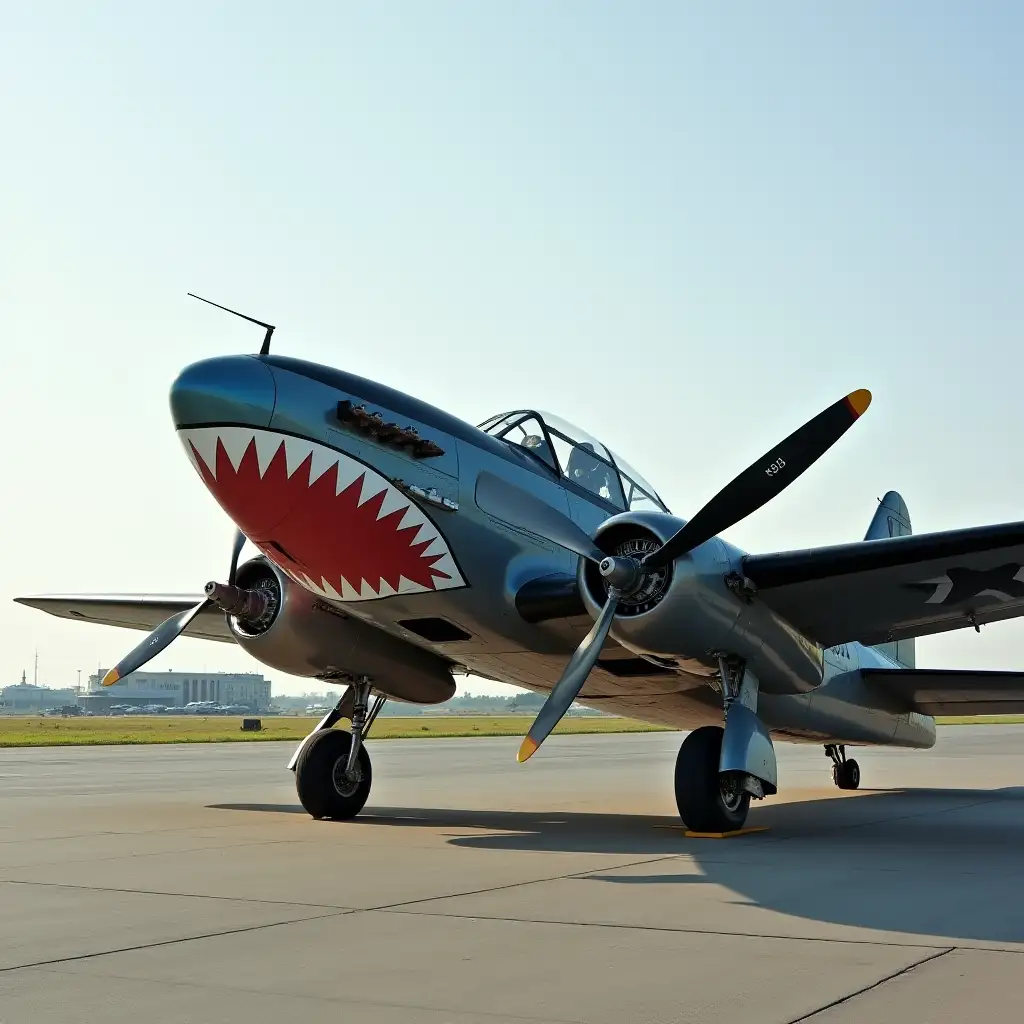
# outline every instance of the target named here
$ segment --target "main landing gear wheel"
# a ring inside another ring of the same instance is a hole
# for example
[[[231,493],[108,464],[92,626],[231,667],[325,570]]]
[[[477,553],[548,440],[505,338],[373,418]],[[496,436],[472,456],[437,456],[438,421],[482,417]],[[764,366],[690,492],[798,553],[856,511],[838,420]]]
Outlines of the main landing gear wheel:
[[[346,770],[353,736],[348,731],[328,729],[315,735],[302,751],[295,766],[297,795],[303,807],[314,819],[346,820],[355,817],[363,808],[368,798],[372,780],[372,768],[370,758],[365,747],[361,745],[351,775]]]
[[[860,769],[856,760],[846,758],[844,745],[830,745],[825,748],[826,753],[833,761],[832,773],[834,782],[837,787],[844,790],[855,790],[859,788],[860,780]]]
[[[726,832],[739,830],[743,826],[749,810],[750,794],[742,790],[738,779],[723,778],[719,774],[719,762],[724,730],[716,726],[704,726],[689,734],[683,742],[677,756],[674,781],[676,802],[680,816],[689,830],[696,832]]]
[[[855,790],[859,787],[860,779],[860,773],[859,766],[856,760],[851,759],[833,766],[833,780],[838,788],[846,790]]]

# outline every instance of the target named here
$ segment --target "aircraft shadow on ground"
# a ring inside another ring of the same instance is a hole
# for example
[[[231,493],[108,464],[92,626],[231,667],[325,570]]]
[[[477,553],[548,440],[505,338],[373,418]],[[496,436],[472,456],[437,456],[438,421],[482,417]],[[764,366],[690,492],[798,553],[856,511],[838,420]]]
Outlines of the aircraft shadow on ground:
[[[699,874],[687,860],[675,871],[670,860],[635,866],[627,871],[599,870],[575,878],[580,885],[663,886],[668,900],[674,886],[719,885],[735,894],[727,903],[749,903],[789,915],[832,924],[919,935],[938,935],[977,941],[1024,942],[1024,916],[1019,912],[1018,891],[1024,876],[1019,854],[1024,845],[1024,787],[996,790],[940,789],[866,791],[853,795],[764,805],[752,810],[747,825],[768,827],[769,831],[720,841],[686,838],[677,819],[669,817],[570,812],[369,807],[356,822],[311,822],[311,827],[360,828],[368,825],[455,831],[444,839],[453,846],[486,851],[562,852],[694,858]],[[305,814],[298,805],[219,804],[216,809]]]

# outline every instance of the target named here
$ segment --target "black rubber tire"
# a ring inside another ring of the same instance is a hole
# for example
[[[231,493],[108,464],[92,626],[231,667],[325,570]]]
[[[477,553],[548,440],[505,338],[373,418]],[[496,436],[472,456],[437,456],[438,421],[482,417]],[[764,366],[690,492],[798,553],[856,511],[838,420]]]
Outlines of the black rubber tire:
[[[860,769],[856,760],[850,759],[833,766],[833,779],[838,788],[845,790],[855,790],[859,788],[860,780]]]
[[[736,831],[742,828],[749,810],[750,795],[745,792],[734,806],[728,806],[723,798],[718,771],[721,747],[724,731],[721,727],[704,726],[689,734],[683,742],[678,752],[675,769],[674,784],[677,807],[681,818],[689,831],[716,833]]]
[[[361,746],[357,760],[358,783],[343,792],[335,782],[335,772],[343,773],[352,741],[351,733],[343,730],[329,729],[315,735],[301,753],[295,766],[296,790],[302,807],[315,819],[347,820],[356,816],[363,808],[368,798],[372,782],[372,765],[365,746]]]

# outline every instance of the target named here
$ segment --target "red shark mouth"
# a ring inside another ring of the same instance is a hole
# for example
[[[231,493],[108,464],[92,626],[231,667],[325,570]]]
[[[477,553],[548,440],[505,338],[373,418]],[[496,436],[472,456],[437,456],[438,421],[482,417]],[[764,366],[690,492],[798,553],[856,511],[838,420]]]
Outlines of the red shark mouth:
[[[187,454],[214,497],[245,535],[271,560],[297,582],[323,596],[342,601],[358,601],[467,586],[441,533],[413,501],[364,463],[310,440],[254,428],[221,426],[180,430],[179,434]]]

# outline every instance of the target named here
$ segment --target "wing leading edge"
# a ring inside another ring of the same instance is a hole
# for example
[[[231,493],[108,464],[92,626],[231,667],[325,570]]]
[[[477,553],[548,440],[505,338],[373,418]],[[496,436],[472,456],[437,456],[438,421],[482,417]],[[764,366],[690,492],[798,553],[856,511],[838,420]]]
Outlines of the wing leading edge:
[[[46,595],[14,598],[17,603],[38,609],[54,616],[78,621],[150,631],[170,616],[194,606],[203,600],[203,595],[122,595]],[[184,631],[184,635],[223,642],[235,642],[226,624],[224,613],[215,608],[199,613]]]
[[[937,533],[894,537],[815,549],[745,557],[743,574],[761,601],[808,637],[827,647],[856,640],[870,646],[897,640],[994,622],[1024,615],[1024,522]]]

